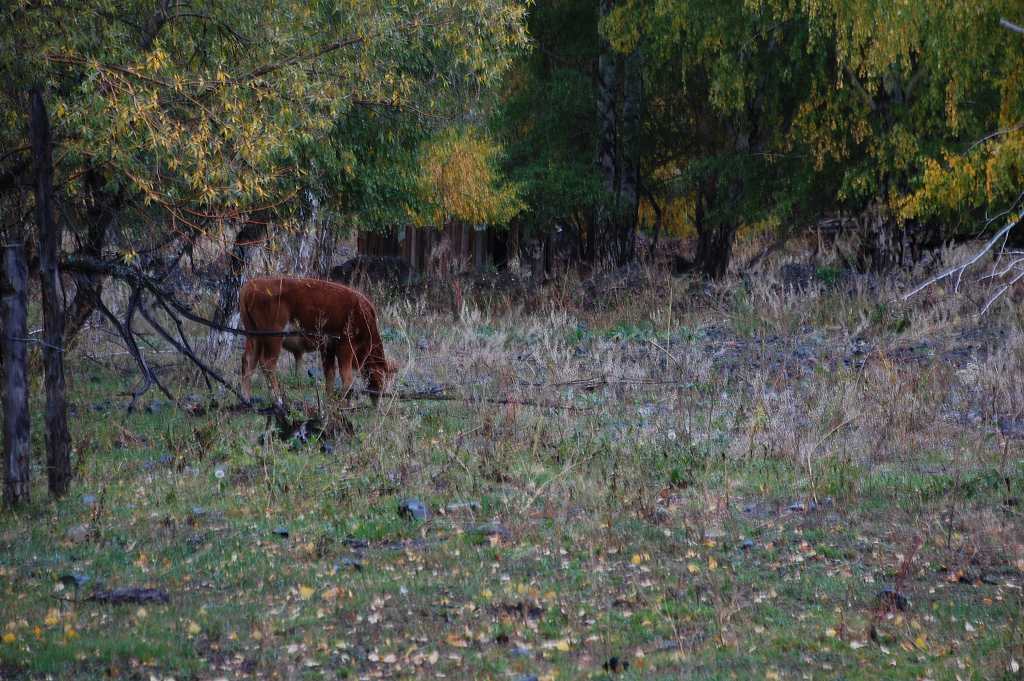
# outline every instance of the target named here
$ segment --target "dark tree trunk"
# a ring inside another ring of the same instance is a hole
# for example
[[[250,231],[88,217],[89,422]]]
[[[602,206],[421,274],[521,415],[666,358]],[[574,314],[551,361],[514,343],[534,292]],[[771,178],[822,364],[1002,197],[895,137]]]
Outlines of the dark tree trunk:
[[[699,190],[696,198],[694,223],[698,234],[698,240],[694,265],[703,275],[713,279],[721,278],[727,273],[732,253],[732,246],[737,228],[734,222],[719,223],[709,212],[716,199],[717,191],[717,182],[713,180]]]
[[[85,237],[80,246],[80,253],[93,258],[99,258],[105,245],[108,231],[116,213],[119,202],[118,198],[108,195],[102,188],[102,178],[95,169],[90,168],[85,174],[84,181],[88,206],[86,212],[87,225]],[[65,347],[70,348],[82,328],[96,309],[96,302],[101,297],[104,277],[100,275],[75,273],[74,278],[76,286],[75,296],[67,310],[65,332]]]
[[[2,345],[4,358],[3,389],[4,431],[3,435],[4,459],[4,505],[10,508],[28,502],[30,498],[29,454],[30,450],[30,425],[28,396],[26,339],[27,335],[27,269],[23,244],[16,243],[3,245],[3,279],[0,283],[0,298],[2,302]]]
[[[234,245],[227,255],[226,268],[220,286],[220,299],[213,320],[216,324],[223,325],[227,324],[238,304],[238,293],[241,283],[241,277],[253,246],[263,242],[267,232],[267,225],[265,221],[255,221],[251,219],[242,226],[236,237]]]
[[[643,91],[642,61],[640,52],[638,48],[626,58],[623,73],[623,98],[621,134],[620,189],[616,203],[618,208],[617,219],[617,261],[622,265],[633,260],[635,256],[635,239],[639,204],[640,144]]]
[[[617,77],[617,56],[603,35],[599,36],[600,50],[597,67],[597,84],[598,138],[596,162],[605,195],[596,212],[593,228],[588,236],[594,246],[600,244],[597,248],[587,249],[587,260],[596,257],[598,251],[609,251],[607,240],[614,234],[618,210],[617,203],[619,180],[617,117],[616,105],[618,88]],[[614,0],[599,0],[599,12],[602,19],[610,13],[614,6]]]
[[[48,116],[41,92],[34,88],[30,96],[30,114],[29,121],[35,179],[34,185],[39,243],[40,273],[42,296],[44,335],[43,355],[47,401],[45,413],[48,481],[50,493],[57,498],[66,494],[71,481],[70,438],[67,425],[63,335],[64,329],[64,313],[58,262],[58,254],[62,239],[60,224],[53,218],[52,151]]]

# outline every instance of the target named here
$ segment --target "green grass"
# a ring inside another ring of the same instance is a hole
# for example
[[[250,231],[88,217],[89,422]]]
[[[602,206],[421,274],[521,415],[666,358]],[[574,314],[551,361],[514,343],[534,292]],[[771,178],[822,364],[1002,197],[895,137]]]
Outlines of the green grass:
[[[57,502],[47,499],[38,460],[31,505],[0,517],[0,678],[355,678],[363,676],[482,678],[744,679],[748,678],[941,679],[1013,678],[1012,660],[1024,665],[1024,520],[1010,500],[1024,498],[1024,460],[984,432],[941,427],[943,400],[928,396],[948,386],[895,372],[811,370],[799,380],[758,373],[727,374],[701,358],[703,336],[688,331],[684,368],[652,369],[651,378],[679,375],[679,385],[608,386],[557,394],[581,412],[439,401],[406,402],[350,412],[358,434],[328,455],[313,445],[259,444],[264,419],[215,410],[195,417],[168,406],[154,414],[96,413],[91,407],[124,389],[125,378],[83,362],[70,368],[77,472],[71,495]],[[661,357],[654,322],[604,315],[567,331],[538,322],[533,337],[515,321],[497,317],[455,328],[443,316],[401,336],[466,345],[456,373],[490,375],[540,344],[571,358],[550,381],[592,376],[596,368],[576,369],[572,348],[585,341],[601,362],[615,362],[624,375]],[[168,591],[171,603],[111,606],[84,600],[95,588],[154,586]],[[739,328],[725,351],[767,327],[754,301],[742,292],[730,312]],[[400,500],[420,498],[433,512],[425,523],[399,517]],[[911,602],[906,612],[881,608],[878,593],[893,585]],[[90,575],[77,603],[57,578],[72,570]],[[491,356],[473,347],[495,337],[505,337],[505,355]],[[313,398],[308,378],[287,380],[291,396]],[[478,509],[441,512],[448,503],[478,501]],[[669,328],[700,329],[702,320],[685,316]],[[630,663],[624,672],[603,669],[612,656]],[[624,340],[651,354],[630,360]],[[498,522],[502,532],[488,535],[477,527]],[[794,512],[790,505],[814,502],[814,511]],[[88,536],[73,538],[72,528],[85,524]]]

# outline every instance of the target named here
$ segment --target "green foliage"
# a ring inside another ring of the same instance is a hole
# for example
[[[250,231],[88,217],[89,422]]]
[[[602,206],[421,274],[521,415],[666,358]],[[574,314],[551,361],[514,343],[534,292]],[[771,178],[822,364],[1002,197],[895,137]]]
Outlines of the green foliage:
[[[281,204],[316,180],[324,165],[308,163],[302,150],[322,143],[337,121],[357,107],[416,112],[424,122],[435,116],[456,114],[473,106],[479,94],[496,83],[525,41],[523,4],[498,0],[351,2],[218,2],[196,12],[173,3],[128,2],[8,3],[0,13],[0,70],[11,75],[0,95],[3,120],[0,147],[17,150],[26,141],[25,92],[34,85],[45,88],[58,147],[57,184],[73,195],[80,194],[83,167],[101,168],[111,190],[122,189],[147,205],[160,206],[188,225],[206,216]],[[354,167],[351,149],[341,148],[320,156],[334,172]]]
[[[494,127],[507,152],[506,166],[510,176],[521,188],[525,210],[519,219],[523,225],[536,229],[549,229],[558,222],[583,222],[588,209],[597,201],[601,191],[594,161],[596,113],[591,70],[598,53],[596,8],[593,2],[577,0],[557,0],[538,4],[530,13],[528,27],[535,48],[523,55],[505,78],[502,103],[495,116]]]
[[[417,211],[410,211],[419,224],[441,225],[452,219],[473,224],[507,223],[523,208],[519,198],[519,187],[504,180],[498,166],[501,148],[485,136],[471,129],[449,129],[423,144],[417,160],[420,170],[417,180],[417,194],[423,208]]]

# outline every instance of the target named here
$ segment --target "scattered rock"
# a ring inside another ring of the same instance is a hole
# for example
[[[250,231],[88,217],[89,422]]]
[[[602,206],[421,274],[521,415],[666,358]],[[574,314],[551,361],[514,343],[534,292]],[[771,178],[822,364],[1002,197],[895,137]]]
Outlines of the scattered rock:
[[[164,408],[165,404],[162,400],[154,400],[147,405],[145,409],[146,413],[152,414],[156,414],[160,412]]]
[[[335,563],[335,570],[338,571],[342,567],[354,569],[356,571],[362,571],[363,567],[363,563],[354,559],[345,557],[341,559],[340,563]]]
[[[475,512],[479,512],[483,509],[479,501],[460,501],[449,503],[444,508],[445,513],[455,513],[464,511]]]
[[[747,538],[742,541],[740,546],[742,550],[750,550],[755,547],[755,543],[751,538]]]
[[[342,540],[342,544],[352,549],[361,550],[369,548],[369,542],[365,540],[349,537]]]
[[[82,503],[87,507],[91,507],[96,503],[97,499],[96,495],[87,494],[82,496]]]
[[[511,537],[511,532],[504,526],[497,522],[491,522],[468,528],[467,533],[476,537],[487,538],[496,537],[502,541],[508,541]]]
[[[516,681],[538,681],[538,677],[535,675],[522,675],[518,677],[517,676]]]
[[[274,529],[273,532],[276,535],[283,538],[287,538],[290,536],[289,529],[284,526],[279,526]]]
[[[628,660],[620,660],[618,656],[613,656],[601,665],[603,670],[612,673],[616,673],[623,672],[629,669],[630,664]]]
[[[91,528],[89,524],[82,524],[71,527],[65,533],[65,539],[74,543],[81,543],[86,541],[91,536]]]
[[[102,603],[115,604],[150,604],[154,603],[165,604],[170,601],[169,593],[161,589],[133,587],[126,587],[103,591],[96,591],[87,600]]]
[[[888,608],[903,611],[907,610],[909,606],[909,601],[903,594],[894,587],[886,586],[877,596],[879,602],[884,606]]]
[[[66,588],[78,589],[90,581],[90,577],[87,574],[76,572],[61,575],[57,580]]]
[[[530,649],[523,646],[515,646],[509,651],[511,656],[518,657],[528,657],[532,656],[532,652]]]
[[[400,516],[411,520],[424,521],[429,517],[429,512],[427,508],[422,502],[417,499],[408,499],[400,502],[398,512]]]
[[[206,538],[204,534],[199,533],[195,533],[188,536],[186,540],[186,544],[191,551],[194,552],[198,550],[205,542]]]
[[[803,502],[793,502],[788,508],[789,512],[800,513],[804,512],[808,509]]]

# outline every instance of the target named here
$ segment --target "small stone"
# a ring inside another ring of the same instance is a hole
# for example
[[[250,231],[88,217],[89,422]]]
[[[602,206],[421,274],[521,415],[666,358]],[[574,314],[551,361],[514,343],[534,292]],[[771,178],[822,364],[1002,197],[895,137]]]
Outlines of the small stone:
[[[511,536],[511,532],[504,526],[497,522],[492,522],[476,526],[468,530],[469,534],[485,537],[497,537],[503,540],[508,540]]]
[[[198,506],[194,506],[191,510],[191,514],[196,517],[201,517],[206,515],[207,511],[204,507]]]
[[[356,571],[362,571],[363,565],[361,561],[346,557],[341,559],[340,563],[336,563],[335,566],[336,571],[342,567],[354,569]]]
[[[288,538],[290,534],[288,528],[284,526],[279,526],[274,529],[273,532],[276,535],[283,538]]]
[[[402,501],[399,505],[398,511],[399,515],[405,518],[420,521],[425,521],[429,516],[429,512],[427,508],[422,502],[417,499],[408,499]]]
[[[95,495],[87,494],[82,496],[82,502],[84,506],[91,507],[96,503],[97,499]]]
[[[90,526],[87,524],[81,524],[72,527],[67,530],[65,534],[66,539],[74,543],[81,543],[87,540],[89,537],[91,530]]]
[[[84,573],[72,572],[73,573],[64,574],[59,577],[58,580],[65,588],[72,588],[77,589],[84,585],[90,581],[90,577]]]
[[[606,672],[617,673],[628,670],[629,666],[629,661],[625,660],[621,660],[616,656],[612,656],[601,666]]]
[[[909,601],[902,593],[893,587],[887,586],[876,596],[882,604],[901,611],[907,610],[909,606]]]
[[[163,408],[163,402],[159,400],[155,400],[148,404],[145,411],[150,414],[156,414],[160,412]]]
[[[755,548],[755,543],[752,539],[746,538],[741,543],[741,549],[745,550],[749,550]]]
[[[793,502],[787,509],[792,512],[798,513],[806,511],[806,505],[802,502]]]
[[[517,646],[510,649],[510,654],[515,657],[529,657],[532,655],[532,651],[530,649],[523,646]]]
[[[444,507],[445,513],[454,513],[463,511],[478,512],[483,509],[479,501],[461,501],[459,502],[454,502],[450,503]]]

